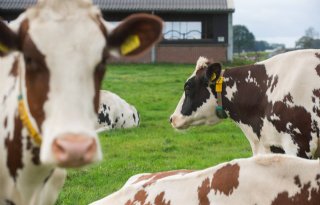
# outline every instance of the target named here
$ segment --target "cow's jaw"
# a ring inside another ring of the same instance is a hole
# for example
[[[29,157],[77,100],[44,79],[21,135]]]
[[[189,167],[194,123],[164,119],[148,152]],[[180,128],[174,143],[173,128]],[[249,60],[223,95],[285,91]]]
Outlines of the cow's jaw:
[[[45,117],[41,127],[43,139],[40,154],[40,159],[43,164],[57,164],[66,167],[80,166],[101,159],[102,155],[99,142],[94,129],[94,123],[97,118],[94,107],[95,89],[94,74],[96,66],[101,62],[103,51],[106,45],[106,40],[97,23],[84,12],[80,11],[76,18],[74,15],[61,21],[53,19],[51,21],[48,19],[35,18],[30,21],[28,34],[38,49],[43,55],[50,74],[49,81],[49,90],[47,95],[47,99],[43,106]],[[80,158],[84,156],[73,156],[78,151],[82,151],[72,149],[71,154],[74,159],[85,160],[81,162],[70,163],[67,161],[60,162],[65,156],[53,153],[55,150],[53,144],[58,142],[58,148],[65,149],[60,146],[72,146],[72,142],[79,143],[77,136],[81,136],[80,141],[85,140],[88,145],[82,149],[86,150],[96,146],[93,156],[88,160]],[[55,42],[51,39],[57,39]],[[93,141],[92,145],[89,141]]]

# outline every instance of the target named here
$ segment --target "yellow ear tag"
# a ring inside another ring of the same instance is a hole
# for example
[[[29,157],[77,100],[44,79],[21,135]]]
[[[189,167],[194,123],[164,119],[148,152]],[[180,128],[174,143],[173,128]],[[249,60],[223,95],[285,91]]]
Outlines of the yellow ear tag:
[[[214,72],[211,77],[211,81],[212,81],[216,79],[216,74]]]
[[[7,53],[9,50],[10,49],[1,43],[0,44],[0,52]]]
[[[120,50],[122,55],[125,55],[133,51],[139,47],[140,47],[141,43],[140,42],[139,36],[137,35],[131,35],[129,36],[128,36],[126,40],[125,40],[121,46]]]

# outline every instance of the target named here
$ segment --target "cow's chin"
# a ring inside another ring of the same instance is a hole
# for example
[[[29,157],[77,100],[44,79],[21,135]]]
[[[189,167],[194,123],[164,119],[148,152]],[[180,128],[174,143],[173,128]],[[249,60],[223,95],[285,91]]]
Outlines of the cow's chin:
[[[188,118],[177,119],[171,123],[172,127],[178,130],[184,130],[189,128],[193,126],[208,125],[213,125],[218,123],[220,121],[216,119],[209,119],[205,117],[203,118],[196,119]]]

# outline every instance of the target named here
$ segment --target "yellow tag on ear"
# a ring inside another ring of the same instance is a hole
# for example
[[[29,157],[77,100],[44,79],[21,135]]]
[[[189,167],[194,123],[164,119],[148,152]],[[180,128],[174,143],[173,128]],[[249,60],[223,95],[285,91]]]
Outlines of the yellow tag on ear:
[[[217,92],[221,93],[222,91],[222,86],[224,79],[224,77],[220,77],[216,82],[216,92]]]
[[[10,49],[1,43],[0,44],[0,52],[7,53],[9,50]]]
[[[140,40],[138,35],[131,35],[129,36],[128,36],[126,40],[123,43],[120,48],[121,54],[124,55],[125,55],[131,52],[136,49],[141,46]]]
[[[214,72],[211,77],[211,81],[212,81],[216,79],[216,74]]]

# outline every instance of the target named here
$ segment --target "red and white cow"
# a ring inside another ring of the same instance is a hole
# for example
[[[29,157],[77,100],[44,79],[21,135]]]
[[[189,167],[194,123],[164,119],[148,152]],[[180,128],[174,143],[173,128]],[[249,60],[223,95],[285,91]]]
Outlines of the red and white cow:
[[[129,104],[123,99],[114,93],[104,90],[100,90],[100,100],[98,114],[98,119],[96,124],[97,132],[101,132],[113,129],[126,128],[130,128],[138,126],[140,122],[140,117],[138,112],[134,106]]]
[[[161,20],[154,16],[143,14],[130,16],[115,28],[111,28],[109,24],[103,20],[100,10],[94,6],[90,0],[41,0],[35,6],[30,8],[8,26],[0,20],[0,191],[0,204],[31,205],[45,205],[53,204],[64,181],[65,175],[64,167],[79,167],[100,160],[102,155],[95,128],[99,98],[100,85],[105,71],[105,65],[109,56],[134,56],[143,52],[152,46],[161,36],[162,24]]]
[[[194,125],[209,124],[215,124],[223,118],[229,117],[239,125],[249,141],[254,154],[273,153],[284,153],[305,158],[319,157],[320,145],[320,50],[300,50],[281,54],[257,64],[227,69],[222,72],[220,63],[212,63],[207,59],[200,56],[194,72],[185,83],[183,95],[170,119],[172,126],[178,129],[184,129]]]
[[[141,174],[131,177],[120,190],[102,199],[92,203],[91,205],[211,205],[274,205],[320,205],[320,165],[319,160],[309,160],[286,155],[259,155],[251,158],[243,159],[238,159],[203,170],[198,171],[182,170],[164,172],[149,174]]]

